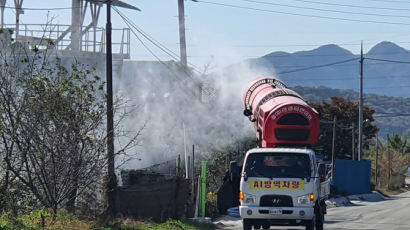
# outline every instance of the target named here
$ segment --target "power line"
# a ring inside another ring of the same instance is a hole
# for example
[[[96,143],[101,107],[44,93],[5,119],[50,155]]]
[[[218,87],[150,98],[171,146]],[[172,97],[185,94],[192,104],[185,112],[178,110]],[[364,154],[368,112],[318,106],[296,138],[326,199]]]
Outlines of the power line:
[[[29,8],[23,7],[25,8],[19,8],[7,6],[6,6],[3,8],[10,9],[15,9],[24,10],[39,11],[43,11],[60,10],[70,10],[78,8],[82,8],[80,7],[61,7],[45,8]]]
[[[175,77],[176,78],[182,82],[183,82],[174,69],[173,69],[166,63],[159,58],[145,43],[138,35],[130,25],[128,20],[127,20],[118,13],[120,13],[119,10],[114,7],[113,6],[114,11],[116,11],[120,16],[123,20],[124,22],[134,35],[140,42],[149,53],[153,56],[166,68],[170,71],[170,73],[174,75]],[[188,73],[186,73],[184,69],[184,72],[188,77],[192,79],[192,75],[191,77]],[[182,90],[183,90],[180,84],[175,84]]]
[[[395,86],[388,86],[372,87],[368,87],[364,89],[386,89],[401,88],[410,88],[410,85],[399,85]]]
[[[278,75],[283,74],[298,72],[303,71],[319,68],[321,68],[334,65],[340,64],[357,60],[359,60],[359,58],[351,58],[353,59],[349,59],[341,61],[330,63],[325,64],[321,65],[312,66],[304,68],[297,69],[293,70],[279,72],[277,73]]]
[[[160,63],[164,65],[168,68],[170,68],[169,66],[156,55],[145,43],[135,32],[131,27],[128,21],[123,18],[122,18],[124,22],[128,27],[134,35],[140,42],[150,54],[156,58]],[[113,9],[116,11],[114,7]]]
[[[136,25],[127,17],[123,14],[116,8],[113,9],[120,15],[120,16],[124,21],[126,20],[132,27],[144,37],[158,48],[160,49],[167,54],[172,58],[176,60],[178,59],[178,55],[169,49],[158,42],[149,35],[146,33]]]
[[[233,47],[248,47],[252,48],[263,47],[319,47],[323,45],[324,44],[278,44],[280,45],[276,44],[274,45],[272,44],[245,44],[241,45],[233,45]],[[358,46],[361,44],[359,43],[339,43],[334,45],[343,46]]]
[[[410,64],[410,62],[405,61],[393,60],[384,59],[372,58],[364,58],[370,60],[379,61],[393,63],[406,64]]]
[[[367,0],[370,1],[379,2],[394,3],[401,3],[410,4],[410,2],[406,1],[392,0]]]
[[[232,47],[243,47],[248,48],[271,47],[320,47],[325,45],[323,44],[235,44],[237,45],[232,45]],[[347,46],[359,46],[362,44],[358,43],[332,43],[330,44],[326,44],[328,45]],[[394,44],[409,44],[410,42],[410,41],[397,41],[399,42],[394,42]],[[365,43],[365,42],[363,43],[368,45],[373,44],[377,44],[381,42],[371,42]],[[191,44],[187,46],[193,47],[200,46],[196,44]],[[178,43],[174,43],[176,44],[166,44],[170,46],[178,45]],[[394,53],[399,53],[397,52],[391,52]]]
[[[115,7],[114,10],[124,19],[122,20],[127,20],[137,31],[149,41],[157,47],[167,54],[176,61],[178,61],[179,56],[174,52],[156,40],[154,38],[144,31],[134,23],[126,16],[122,13]],[[201,73],[198,69],[198,67],[193,64],[189,62],[187,63],[190,64],[197,73],[201,74]]]
[[[372,116],[380,118],[387,117],[410,117],[410,114],[406,113],[377,113]]]
[[[293,1],[300,2],[311,3],[320,5],[337,6],[354,8],[369,9],[383,10],[402,11],[410,11],[410,9],[406,8],[397,8],[381,7],[367,6],[359,5],[343,4],[335,3],[323,2],[308,0],[290,0]],[[377,1],[378,0],[373,0],[373,1]],[[382,0],[379,0],[380,1]]]
[[[341,13],[346,14],[360,15],[375,16],[387,17],[404,18],[410,18],[409,16],[405,15],[400,15],[384,14],[370,13],[358,12],[354,12],[338,10],[325,9],[312,7],[297,6],[293,5],[284,4],[268,2],[252,0],[239,0],[241,1],[254,3],[261,4],[277,6],[281,6],[285,7],[301,9],[307,10],[311,10],[325,12]]]
[[[410,24],[410,23],[394,22],[379,21],[354,19],[337,17],[323,16],[307,14],[295,13],[287,12],[272,10],[257,8],[242,6],[229,4],[213,2],[200,0],[196,0],[196,2],[226,7],[242,9],[257,11],[264,12],[280,14],[287,15],[298,16],[315,18],[326,19],[336,20],[343,21],[359,22],[364,23],[385,24],[392,25],[396,25],[409,26]]]
[[[350,80],[358,80],[358,77],[351,77],[347,78],[303,78],[302,80],[306,81],[313,80],[327,81],[331,81]],[[385,75],[387,76],[368,77],[365,78],[365,80],[372,79],[384,79],[392,77],[403,78],[410,78],[410,75],[393,76],[389,76]],[[290,79],[292,80],[287,80],[287,82],[300,82],[300,78],[299,80]]]
[[[178,58],[179,56],[174,52],[168,48],[157,41],[151,36],[145,32],[139,27],[134,23],[131,20],[115,7],[113,7],[113,8],[125,22],[127,21],[133,28],[154,45],[161,50],[167,54],[173,59],[178,62]],[[194,71],[195,71],[200,74],[202,74],[201,73],[195,65],[189,62],[188,62],[192,67]],[[159,58],[157,55],[157,59]]]

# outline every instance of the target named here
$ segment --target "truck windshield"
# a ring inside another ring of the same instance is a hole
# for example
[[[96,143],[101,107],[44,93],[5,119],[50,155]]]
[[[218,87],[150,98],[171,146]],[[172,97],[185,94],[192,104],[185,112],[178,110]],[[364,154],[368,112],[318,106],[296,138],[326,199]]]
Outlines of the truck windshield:
[[[258,153],[254,154],[250,154],[246,159],[245,172],[248,177],[256,177],[279,178],[309,178],[311,174],[310,159],[307,154],[293,153]]]

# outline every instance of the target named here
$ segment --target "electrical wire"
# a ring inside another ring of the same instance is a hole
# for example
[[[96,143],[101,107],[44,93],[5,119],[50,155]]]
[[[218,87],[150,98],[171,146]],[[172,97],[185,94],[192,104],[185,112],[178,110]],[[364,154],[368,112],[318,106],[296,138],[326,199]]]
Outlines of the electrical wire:
[[[406,113],[377,113],[372,116],[374,117],[382,118],[385,117],[410,117],[410,114]]]
[[[61,10],[70,10],[78,8],[82,8],[80,7],[61,7],[45,8],[29,8],[25,7],[19,8],[8,6],[4,6],[4,8],[9,9],[16,9],[25,10],[30,11],[28,10],[35,11],[44,11]]]
[[[357,22],[366,23],[381,24],[394,25],[409,26],[410,24],[410,23],[396,22],[379,21],[369,20],[354,19],[348,18],[335,17],[325,16],[306,14],[298,13],[294,13],[281,11],[265,9],[250,7],[236,5],[221,3],[206,1],[202,0],[198,0],[195,2],[227,7],[241,9],[251,10],[255,11],[271,13],[287,15],[295,16],[308,17],[314,18],[327,19],[343,21]]]
[[[292,1],[308,3],[311,3],[320,5],[335,6],[348,7],[352,8],[369,9],[382,10],[401,11],[410,11],[410,9],[408,8],[397,8],[381,7],[367,6],[359,5],[343,4],[335,3],[323,2],[308,0],[289,0]],[[378,0],[373,0],[373,1],[377,1]],[[382,0],[379,0],[380,1]]]
[[[113,8],[120,16],[123,20],[127,20],[128,23],[138,32],[144,37],[158,48],[162,50],[163,52],[167,54],[172,58],[176,60],[179,58],[177,54],[172,51],[158,42],[149,35],[142,30],[137,26],[127,17],[123,14],[116,8],[113,7]]]
[[[129,23],[129,21],[124,18],[119,14],[121,18],[122,18],[124,22],[134,35],[140,42],[147,51],[160,62],[163,66],[169,70],[172,75],[181,82],[185,81],[181,79],[176,71],[163,61],[151,50],[134,30]],[[185,72],[186,70],[184,68],[184,72],[186,76],[192,79],[192,76],[186,72]],[[180,84],[175,84],[182,90],[186,90],[187,89],[183,89]],[[118,9],[117,9],[113,7],[114,10],[118,13]]]
[[[177,54],[156,40],[154,38],[144,31],[134,23],[116,7],[113,7],[113,8],[120,16],[123,20],[127,20],[128,22],[133,28],[154,45],[165,53],[169,55],[170,57],[176,61],[178,61],[179,57]],[[190,65],[191,65],[193,70],[200,74],[202,73],[198,70],[198,67],[193,64],[189,62],[187,63]]]
[[[359,75],[358,77],[340,78],[303,78],[304,81],[314,80],[317,81],[333,81],[350,80],[359,80]],[[370,77],[366,77],[365,80],[372,79],[385,79],[394,77],[395,78],[410,78],[410,75],[402,75],[400,76],[384,76]],[[287,80],[287,82],[300,82],[300,80],[296,80],[290,79],[292,80]]]
[[[154,57],[163,65],[173,73],[173,71],[171,67],[169,66],[156,55],[145,43],[131,27],[128,21],[123,18],[124,22],[128,27],[134,35],[140,42],[149,53]]]
[[[410,62],[404,61],[393,60],[383,59],[373,58],[369,58],[365,57],[364,59],[378,61],[393,63],[406,64],[410,64]]]
[[[246,44],[242,45],[234,45],[231,47],[247,47],[251,48],[266,47],[319,47],[323,45],[321,44],[282,44],[278,45],[266,44]],[[333,45],[342,46],[359,46],[362,44],[358,43],[339,43]]]
[[[399,85],[395,86],[388,86],[372,87],[367,87],[363,89],[386,89],[401,88],[410,88],[410,85]]]
[[[278,75],[291,73],[303,71],[319,68],[328,67],[326,66],[331,66],[348,62],[359,60],[359,58],[351,58],[353,59],[349,59],[341,61],[330,63],[320,65],[312,66],[304,68],[297,69],[293,70],[279,72],[277,73]]]
[[[391,0],[367,0],[370,1],[378,2],[393,3],[401,3],[410,4],[410,2],[408,1]]]
[[[297,6],[293,5],[284,4],[268,2],[263,1],[249,0],[241,0],[239,1],[261,4],[277,6],[300,9],[307,10],[311,10],[325,12],[339,13],[346,14],[358,15],[377,16],[385,17],[404,18],[410,18],[410,16],[404,15],[381,14],[373,13],[358,12],[354,12],[338,10],[325,9],[312,7]]]

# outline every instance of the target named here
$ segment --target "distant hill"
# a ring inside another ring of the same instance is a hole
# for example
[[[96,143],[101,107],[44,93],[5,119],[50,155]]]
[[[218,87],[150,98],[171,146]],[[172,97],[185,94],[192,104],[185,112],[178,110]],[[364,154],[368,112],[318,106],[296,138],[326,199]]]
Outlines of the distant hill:
[[[410,114],[410,98],[396,97],[384,96],[373,94],[364,94],[365,101],[365,105],[375,109],[375,123],[380,129],[379,136],[384,137],[388,134],[403,134],[406,130],[410,129],[410,116],[397,116],[400,115]],[[357,92],[351,90],[333,89],[325,87],[306,87],[297,86],[291,88],[299,93],[303,98],[309,102],[315,102],[330,101],[330,97],[336,96],[345,98],[354,101],[358,101],[359,96]]]
[[[360,69],[359,56],[352,53],[351,52],[336,45],[325,45],[309,51],[302,51],[293,53],[279,52],[274,52],[259,58],[244,61],[254,70],[262,69],[268,74],[277,76],[281,79],[289,86],[305,86],[314,87],[323,86],[338,89],[351,89],[357,91],[359,90]],[[410,64],[401,62],[410,62],[410,51],[390,42],[381,42],[372,48],[365,56],[364,67],[364,92],[390,96],[410,97]],[[370,59],[378,59],[391,60],[394,62],[379,61]],[[227,68],[236,68],[234,65]],[[356,58],[357,60],[348,61]],[[333,63],[340,63],[336,64],[330,65]]]

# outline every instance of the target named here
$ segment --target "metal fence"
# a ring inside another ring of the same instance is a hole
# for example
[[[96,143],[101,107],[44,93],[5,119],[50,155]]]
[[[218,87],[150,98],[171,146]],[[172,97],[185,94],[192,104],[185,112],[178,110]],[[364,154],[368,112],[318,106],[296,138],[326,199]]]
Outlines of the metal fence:
[[[9,30],[13,31],[11,36],[12,40],[16,40],[24,44],[37,45],[40,49],[52,46],[54,48],[58,50],[65,51],[71,50],[71,25],[55,24],[19,24],[18,32],[16,32],[16,24],[5,24],[5,30]],[[82,26],[80,51],[84,52],[105,53],[106,38],[105,37],[105,29],[100,27],[86,26]],[[129,28],[124,28],[122,29],[113,29],[112,34],[113,32],[112,44],[113,54],[120,54],[124,56],[124,58],[129,58],[130,54],[130,32]]]

